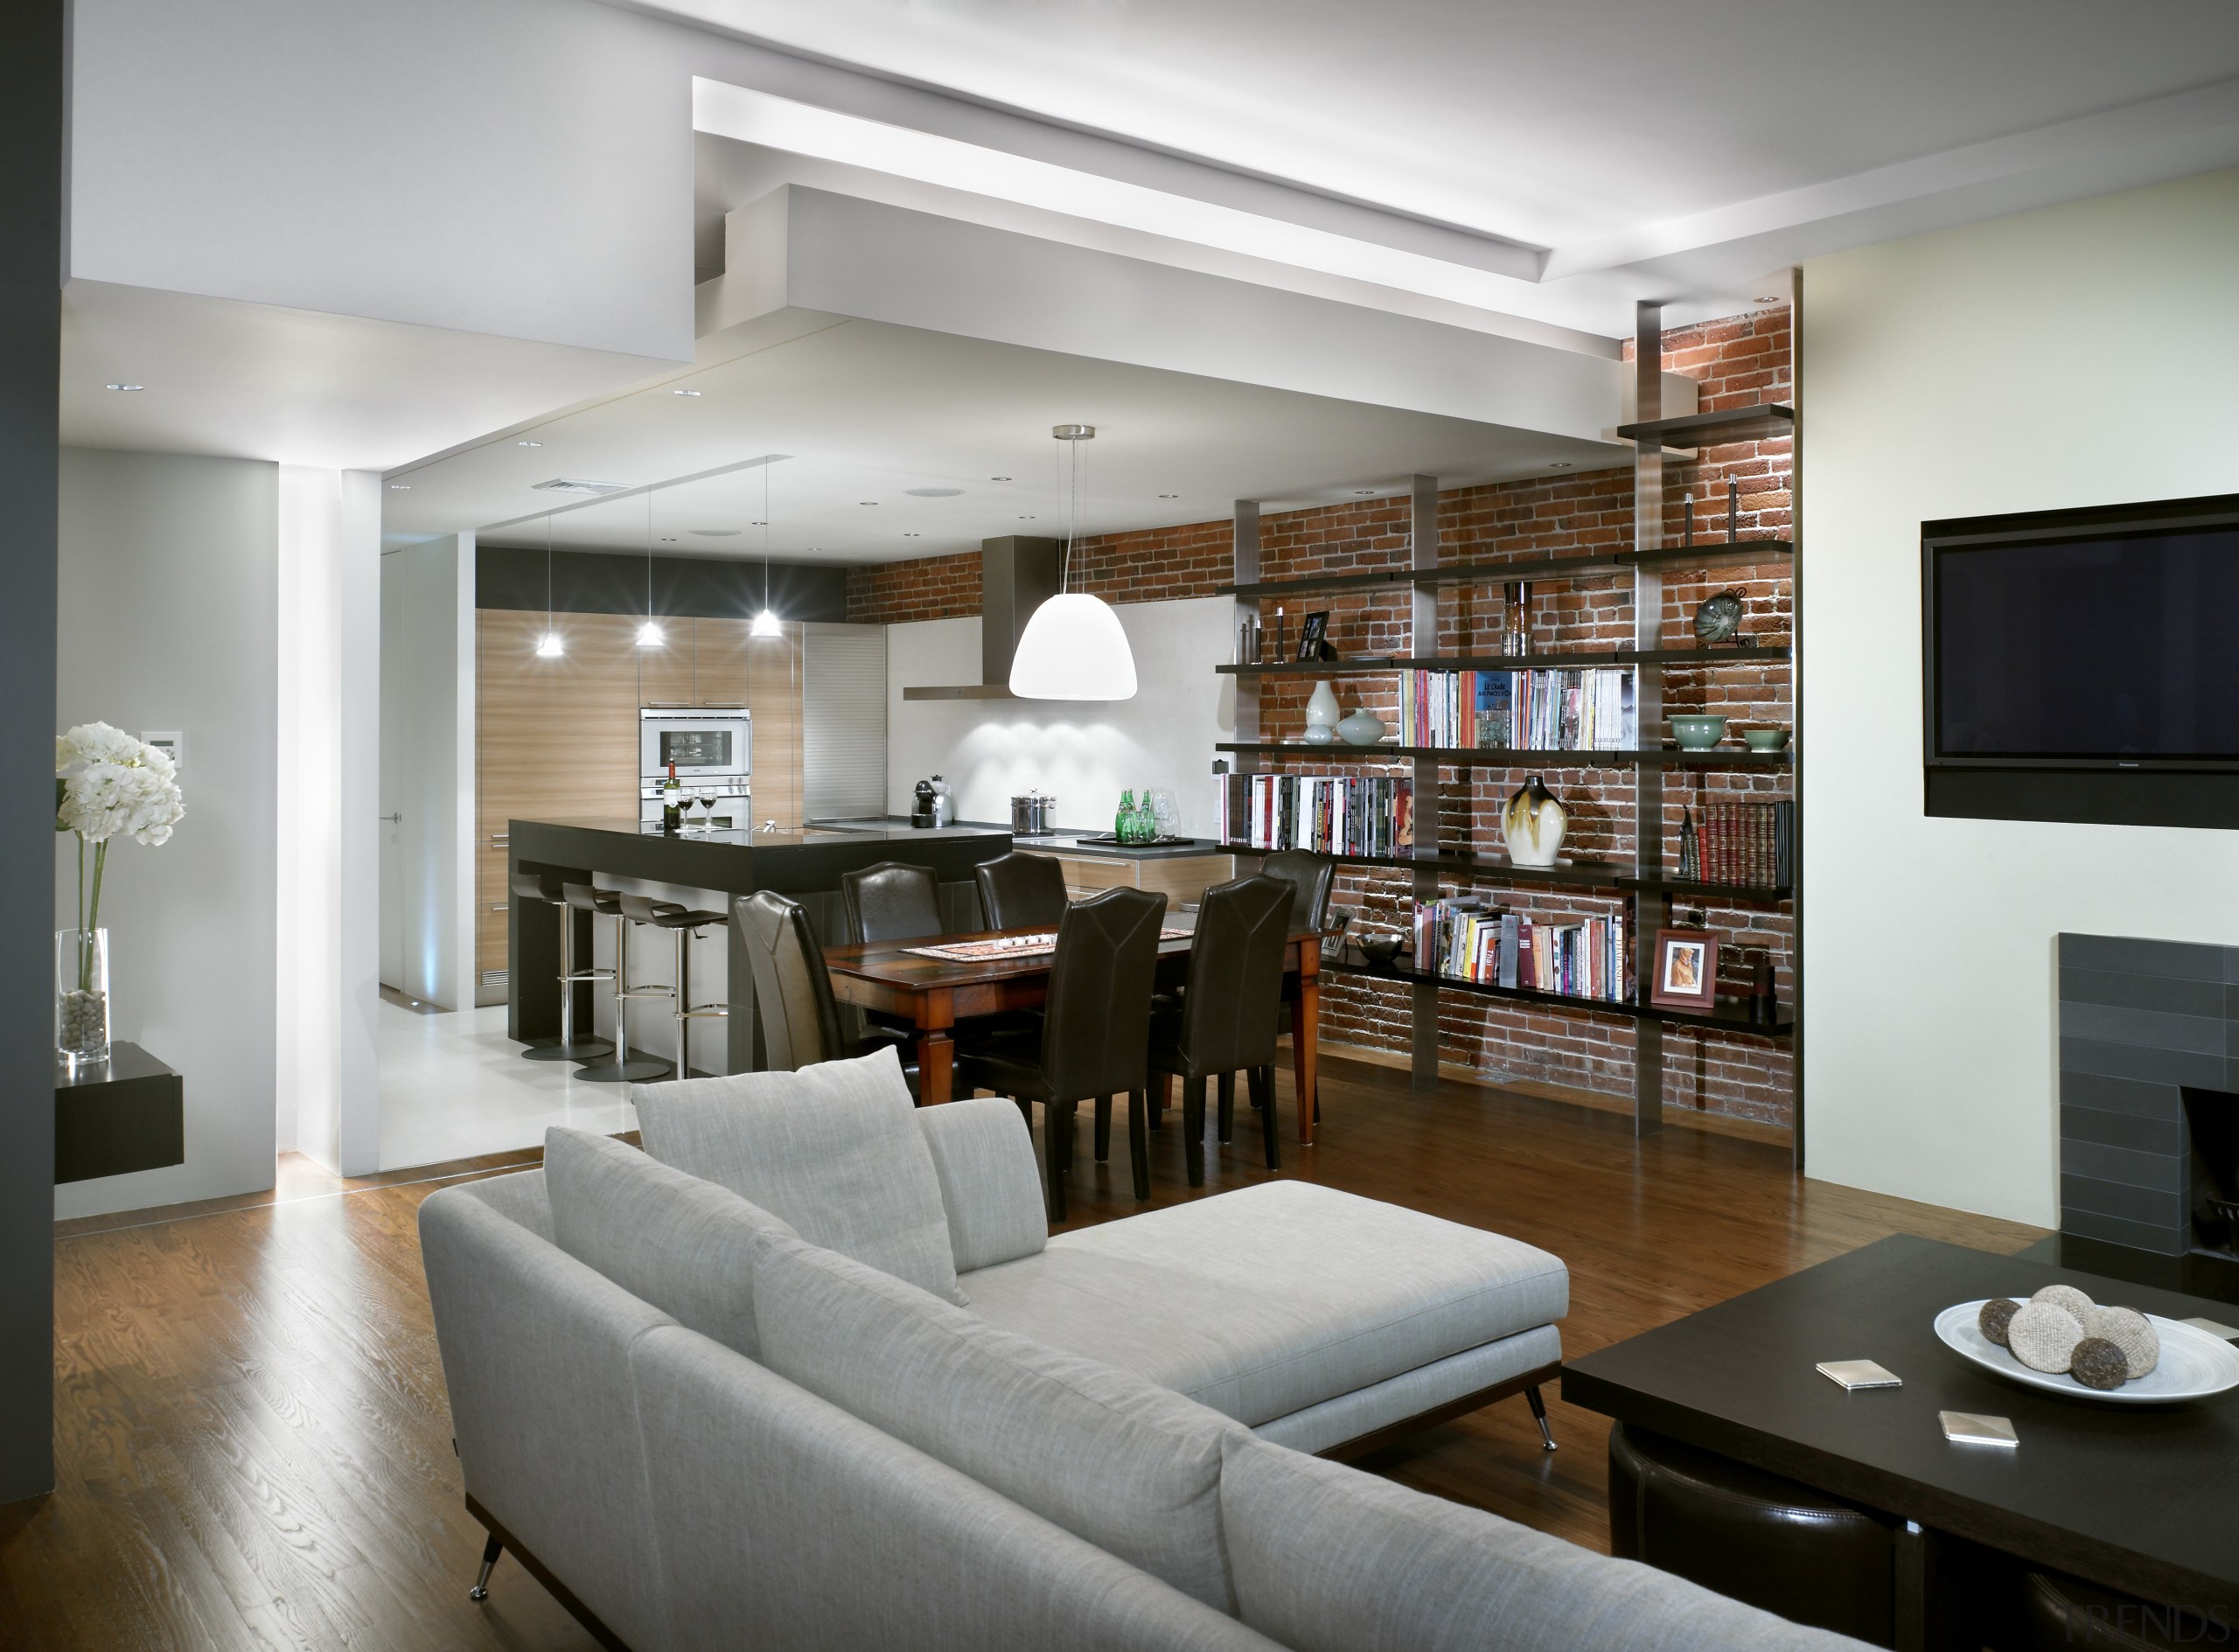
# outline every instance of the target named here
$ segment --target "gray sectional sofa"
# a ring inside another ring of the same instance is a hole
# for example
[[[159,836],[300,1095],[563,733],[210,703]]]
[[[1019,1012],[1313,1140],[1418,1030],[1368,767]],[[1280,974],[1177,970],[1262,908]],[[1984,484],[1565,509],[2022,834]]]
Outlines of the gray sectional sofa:
[[[500,1543],[610,1644],[636,1649],[1151,1648],[1821,1649],[1855,1644],[1788,1624],[1683,1583],[1311,1456],[1535,1374],[1554,1360],[1566,1286],[1560,1263],[1525,1245],[1301,1183],[1272,1183],[1053,1238],[1044,1230],[1031,1146],[1016,1110],[1001,1100],[914,1110],[890,1054],[799,1072],[656,1086],[639,1096],[645,1153],[598,1135],[551,1132],[544,1170],[453,1187],[424,1202],[422,1240],[470,1507]]]

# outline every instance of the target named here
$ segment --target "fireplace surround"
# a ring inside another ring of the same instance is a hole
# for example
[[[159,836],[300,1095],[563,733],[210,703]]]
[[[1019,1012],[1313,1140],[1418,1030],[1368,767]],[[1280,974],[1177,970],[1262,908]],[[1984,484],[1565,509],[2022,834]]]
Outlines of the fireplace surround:
[[[2229,1299],[2239,1291],[2239,947],[2063,933],[2058,938],[2061,1230],[2064,1253],[2075,1240],[2095,1264],[2129,1259],[2132,1276],[2179,1283]]]

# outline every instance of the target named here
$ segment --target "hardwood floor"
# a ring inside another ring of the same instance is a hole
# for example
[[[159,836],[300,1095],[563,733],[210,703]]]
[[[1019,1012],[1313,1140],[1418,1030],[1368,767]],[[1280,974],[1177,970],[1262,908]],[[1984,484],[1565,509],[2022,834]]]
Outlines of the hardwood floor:
[[[415,1234],[418,1202],[457,1176],[492,1173],[536,1156],[515,1155],[345,1184],[295,1163],[276,1194],[65,1224],[58,1230],[57,1492],[0,1511],[0,1647],[92,1652],[203,1648],[576,1649],[593,1643],[518,1565],[502,1562],[485,1605],[466,1600],[483,1535],[465,1512]],[[1566,1351],[1583,1353],[1897,1230],[2011,1252],[2041,1237],[2038,1230],[1794,1179],[1783,1147],[1679,1129],[1636,1144],[1622,1117],[1449,1083],[1419,1098],[1386,1069],[1327,1061],[1319,1146],[1301,1150],[1286,1124],[1283,1172],[1524,1238],[1565,1258],[1573,1273]],[[1560,1452],[1545,1454],[1520,1400],[1427,1432],[1362,1466],[1591,1545],[1606,1548],[1604,1424],[1548,1396]],[[1092,1163],[1084,1113],[1073,1177],[1073,1225],[1135,1213],[1121,1127],[1108,1165]],[[1265,1178],[1249,1109],[1239,1098],[1237,1140],[1209,1158],[1208,1194]],[[1176,1108],[1151,1140],[1154,1201],[1187,1199]]]

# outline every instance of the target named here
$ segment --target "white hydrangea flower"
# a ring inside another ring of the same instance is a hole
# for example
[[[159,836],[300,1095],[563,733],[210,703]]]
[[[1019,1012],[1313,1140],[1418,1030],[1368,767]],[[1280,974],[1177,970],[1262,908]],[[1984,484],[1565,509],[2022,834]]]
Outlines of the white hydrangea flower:
[[[102,843],[122,833],[150,847],[165,842],[185,810],[171,757],[110,725],[95,722],[76,727],[57,739],[57,774],[66,780],[59,819],[62,826],[91,843]]]

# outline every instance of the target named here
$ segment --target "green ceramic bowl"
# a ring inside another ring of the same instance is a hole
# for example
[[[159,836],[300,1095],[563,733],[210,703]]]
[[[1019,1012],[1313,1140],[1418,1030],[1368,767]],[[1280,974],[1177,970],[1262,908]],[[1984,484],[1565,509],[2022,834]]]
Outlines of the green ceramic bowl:
[[[1672,714],[1668,720],[1678,745],[1684,749],[1709,749],[1718,745],[1724,735],[1726,719],[1719,714]]]
[[[1789,731],[1784,728],[1753,728],[1743,731],[1742,737],[1750,750],[1761,752],[1777,752],[1785,749],[1789,738]]]

